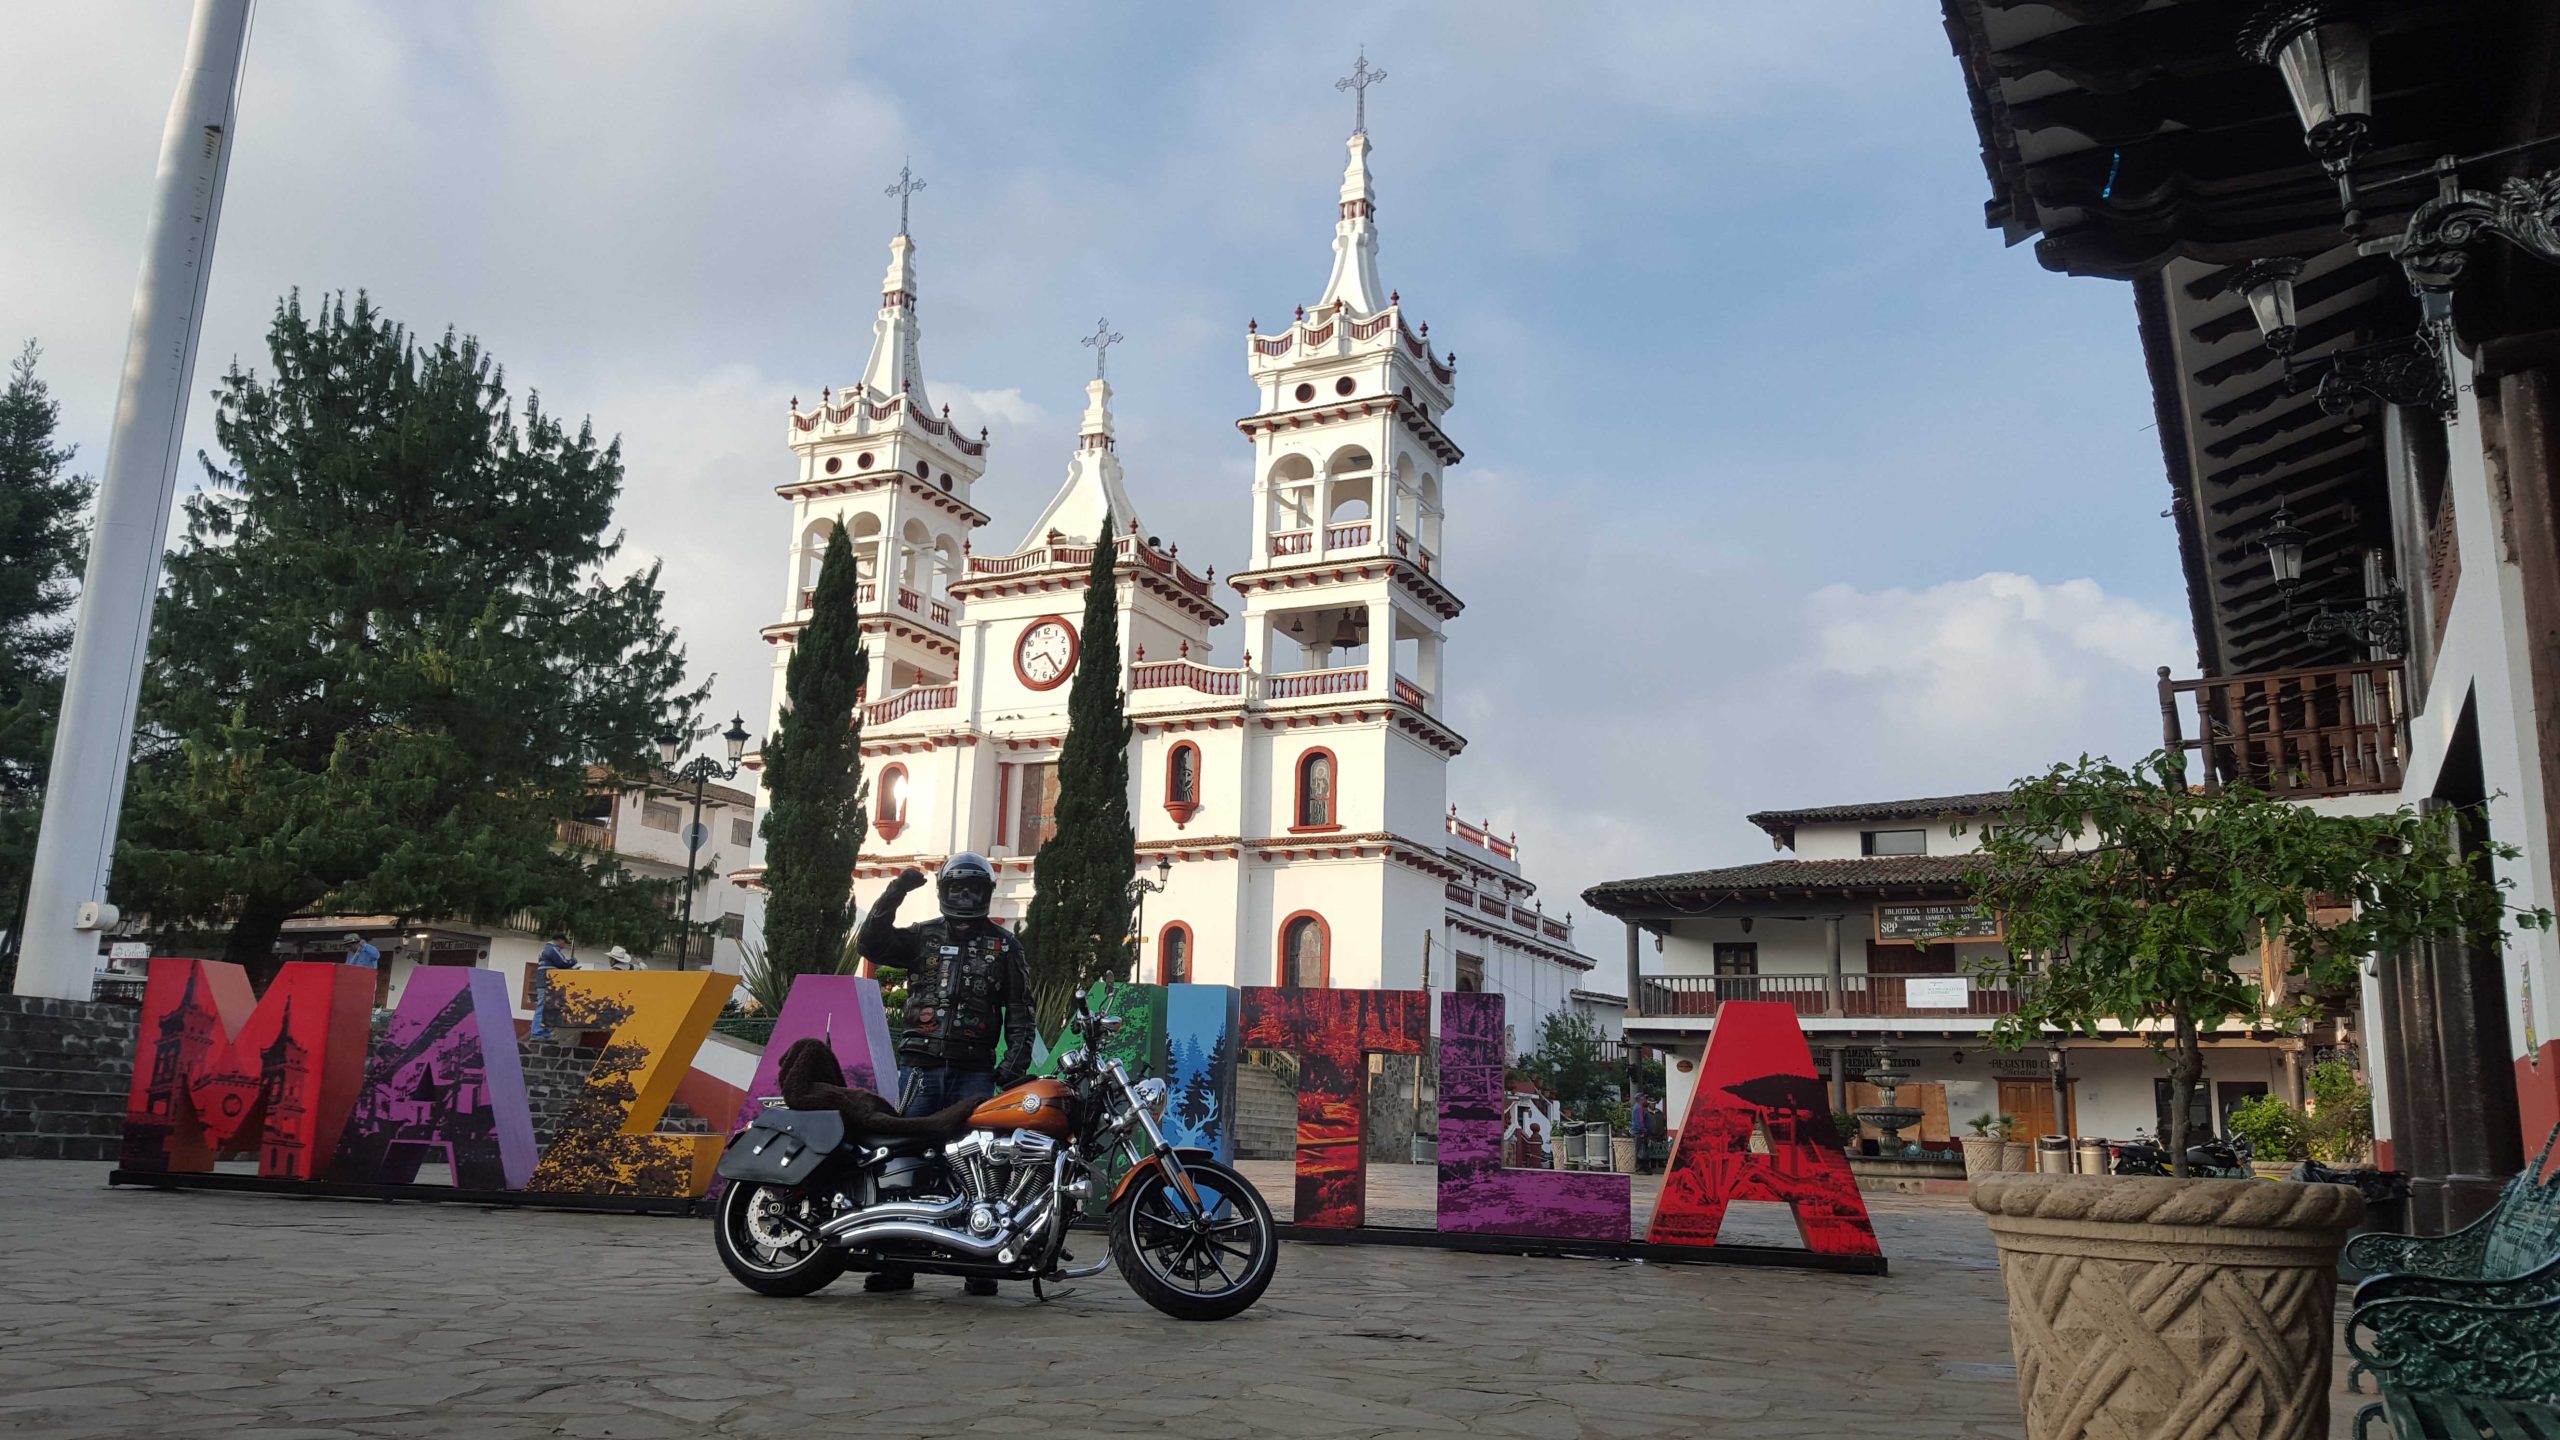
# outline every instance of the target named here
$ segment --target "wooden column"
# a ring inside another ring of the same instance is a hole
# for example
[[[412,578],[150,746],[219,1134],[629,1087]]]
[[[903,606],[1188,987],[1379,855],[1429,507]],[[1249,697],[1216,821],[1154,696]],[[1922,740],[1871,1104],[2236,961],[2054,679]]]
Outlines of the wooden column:
[[[1835,915],[1826,917],[1824,922],[1828,964],[1826,983],[1826,1015],[1840,1016],[1845,1013],[1843,1000],[1842,917]]]

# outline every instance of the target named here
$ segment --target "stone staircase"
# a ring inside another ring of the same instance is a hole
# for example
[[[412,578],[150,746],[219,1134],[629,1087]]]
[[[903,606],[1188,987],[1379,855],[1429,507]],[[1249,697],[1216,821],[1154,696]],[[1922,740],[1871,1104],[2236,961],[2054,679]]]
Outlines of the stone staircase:
[[[139,1016],[130,1006],[0,994],[0,1158],[23,1158],[112,1161],[117,1157]]]
[[[1297,1093],[1281,1075],[1262,1064],[1246,1063],[1236,1066],[1235,1155],[1240,1159],[1275,1160],[1295,1157]]]

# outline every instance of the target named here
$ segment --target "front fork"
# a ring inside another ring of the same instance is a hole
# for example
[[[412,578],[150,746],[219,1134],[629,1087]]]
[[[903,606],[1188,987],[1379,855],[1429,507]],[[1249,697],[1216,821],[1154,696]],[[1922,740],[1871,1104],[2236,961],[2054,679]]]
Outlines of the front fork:
[[[1111,1075],[1120,1087],[1143,1136],[1133,1132],[1127,1137],[1126,1150],[1132,1167],[1154,1161],[1171,1182],[1171,1188],[1195,1221],[1206,1216],[1208,1207],[1187,1173],[1175,1149],[1166,1139],[1154,1116],[1139,1100],[1124,1066],[1116,1060],[1111,1062]]]

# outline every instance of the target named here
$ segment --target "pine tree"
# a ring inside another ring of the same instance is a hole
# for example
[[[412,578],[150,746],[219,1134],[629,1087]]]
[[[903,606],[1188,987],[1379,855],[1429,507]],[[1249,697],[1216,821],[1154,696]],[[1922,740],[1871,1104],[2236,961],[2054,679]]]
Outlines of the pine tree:
[[[769,808],[762,827],[767,851],[765,941],[769,963],[782,975],[835,973],[849,952],[844,942],[853,920],[852,877],[867,819],[860,750],[860,700],[867,663],[858,614],[858,575],[845,529],[837,524],[829,536],[808,622],[798,637],[786,672],[786,702],[776,731],[763,750]]]
[[[1136,871],[1134,826],[1129,809],[1127,755],[1131,729],[1125,713],[1118,631],[1115,531],[1107,512],[1096,543],[1086,590],[1077,669],[1069,686],[1069,725],[1058,763],[1055,833],[1037,852],[1027,938],[1034,1006],[1040,1031],[1053,1042],[1072,1012],[1074,998],[1098,980],[1130,971],[1131,883]]]
[[[60,409],[34,371],[41,352],[31,339],[11,364],[7,387],[0,391],[0,922],[9,952],[15,952],[59,698],[62,662],[70,640],[69,608],[86,538],[82,515],[92,489],[90,480],[66,472],[74,450],[53,443]]]
[[[164,928],[193,923],[227,929],[223,955],[265,979],[284,920],[310,910],[502,923],[519,914],[591,942],[655,949],[673,927],[662,905],[673,886],[633,876],[610,856],[559,845],[559,832],[598,782],[648,773],[657,732],[690,718],[704,691],[683,691],[684,654],[662,617],[657,567],[608,580],[622,540],[610,525],[623,474],[618,441],[599,447],[589,424],[569,430],[528,394],[520,424],[498,367],[470,338],[420,345],[358,293],[305,312],[296,294],[281,302],[268,334],[272,378],[233,366],[220,387],[214,430],[226,464],[206,456],[207,486],[186,500],[187,530],[166,568],[115,877],[116,899]]]

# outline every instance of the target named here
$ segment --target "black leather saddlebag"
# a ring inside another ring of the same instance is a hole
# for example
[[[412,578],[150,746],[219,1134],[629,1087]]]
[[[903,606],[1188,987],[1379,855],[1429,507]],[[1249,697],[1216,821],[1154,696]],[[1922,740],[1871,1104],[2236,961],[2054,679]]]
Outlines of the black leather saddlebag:
[[[750,1125],[730,1138],[716,1173],[722,1180],[790,1185],[804,1182],[821,1160],[844,1142],[844,1119],[838,1111],[770,1108],[760,1111]]]

